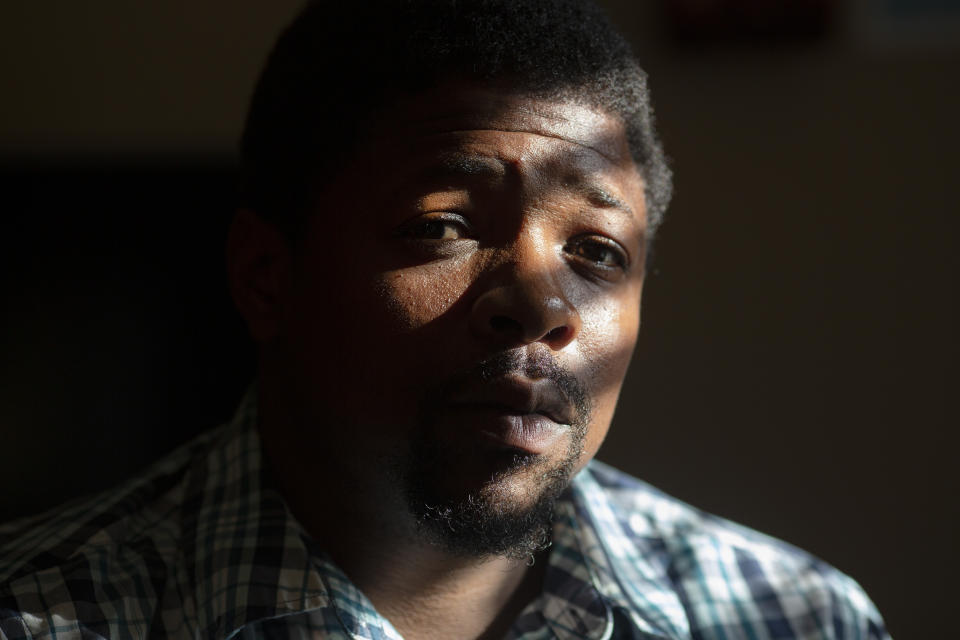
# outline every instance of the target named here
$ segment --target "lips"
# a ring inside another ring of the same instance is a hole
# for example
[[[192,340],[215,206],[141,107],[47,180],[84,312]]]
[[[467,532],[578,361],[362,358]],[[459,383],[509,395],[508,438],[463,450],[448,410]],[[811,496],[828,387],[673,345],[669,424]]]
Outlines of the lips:
[[[574,411],[571,405],[553,383],[546,379],[532,379],[516,376],[506,376],[494,380],[472,385],[451,394],[450,401],[453,405],[479,407],[502,410],[506,413],[521,415],[539,414],[558,424],[569,425],[573,420]]]
[[[534,379],[511,375],[492,380],[474,383],[459,389],[450,395],[448,407],[462,435],[477,434],[497,445],[532,454],[543,454],[553,448],[558,440],[564,437],[575,417],[574,407],[549,379]]]

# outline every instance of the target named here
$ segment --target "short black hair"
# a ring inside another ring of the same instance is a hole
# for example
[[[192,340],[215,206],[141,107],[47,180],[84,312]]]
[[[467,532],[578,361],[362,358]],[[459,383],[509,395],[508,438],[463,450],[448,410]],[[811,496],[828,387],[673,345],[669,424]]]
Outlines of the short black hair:
[[[537,96],[574,100],[620,117],[625,125],[630,150],[645,183],[649,236],[661,222],[672,192],[671,174],[655,131],[646,76],[623,37],[616,32],[600,9],[587,0],[354,0],[350,2],[310,2],[281,35],[254,90],[241,146],[242,203],[289,234],[296,234],[305,219],[321,174],[336,175],[337,164],[344,161],[361,136],[365,118],[400,95],[414,93],[451,81],[500,82],[511,89]]]

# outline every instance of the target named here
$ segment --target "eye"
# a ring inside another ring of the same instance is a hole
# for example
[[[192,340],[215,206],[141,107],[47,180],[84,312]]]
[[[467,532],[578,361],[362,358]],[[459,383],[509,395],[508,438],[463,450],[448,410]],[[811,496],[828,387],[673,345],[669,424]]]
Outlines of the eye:
[[[620,244],[606,237],[593,235],[575,237],[564,247],[565,251],[586,266],[607,279],[620,275],[629,268],[629,258],[627,253]]]
[[[442,214],[438,215],[422,216],[404,224],[398,231],[399,235],[406,238],[420,240],[458,240],[470,237],[469,226],[463,217],[453,214]]]

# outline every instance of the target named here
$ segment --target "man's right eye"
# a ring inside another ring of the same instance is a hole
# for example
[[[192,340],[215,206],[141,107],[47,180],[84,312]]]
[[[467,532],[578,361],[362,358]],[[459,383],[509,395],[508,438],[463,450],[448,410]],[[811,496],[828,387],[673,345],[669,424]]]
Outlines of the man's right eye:
[[[441,216],[421,217],[408,222],[399,229],[399,234],[405,238],[425,240],[459,240],[469,237],[469,229],[465,219],[460,216],[448,215]]]

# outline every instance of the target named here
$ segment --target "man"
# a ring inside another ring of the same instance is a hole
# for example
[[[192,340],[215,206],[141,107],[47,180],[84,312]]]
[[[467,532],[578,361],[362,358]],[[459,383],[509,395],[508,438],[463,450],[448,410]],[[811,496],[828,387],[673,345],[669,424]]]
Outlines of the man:
[[[0,530],[0,632],[4,637],[641,638],[887,638],[877,611],[853,581],[799,550],[688,507],[592,459],[606,434],[636,338],[646,253],[670,196],[670,176],[654,132],[645,78],[623,42],[593,7],[574,1],[438,1],[378,2],[347,8],[311,3],[280,40],[255,91],[243,143],[245,208],[236,215],[227,242],[231,292],[259,349],[259,378],[230,425],[203,435],[118,490]]]

